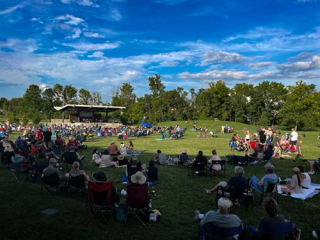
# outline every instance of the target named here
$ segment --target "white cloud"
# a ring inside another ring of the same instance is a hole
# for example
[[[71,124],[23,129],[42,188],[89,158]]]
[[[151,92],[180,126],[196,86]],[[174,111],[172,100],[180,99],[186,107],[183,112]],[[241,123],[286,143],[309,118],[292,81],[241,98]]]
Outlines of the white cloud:
[[[100,51],[96,51],[98,52],[94,52],[92,55],[88,55],[88,57],[98,58],[102,58],[104,55],[104,53]]]
[[[247,71],[240,71],[218,70],[214,70],[212,71],[197,73],[191,73],[187,72],[179,73],[178,76],[179,78],[184,79],[198,79],[202,80],[211,79],[233,80],[243,80],[247,77],[246,76]]]
[[[67,24],[72,25],[79,25],[81,23],[85,23],[85,21],[81,18],[75,17],[69,14],[67,14],[63,16],[56,17],[55,20],[56,20],[66,21],[63,23]]]
[[[229,53],[221,51],[207,50],[203,56],[203,59],[201,63],[201,66],[203,66],[214,63],[239,63],[247,59],[247,58],[237,53]]]
[[[99,5],[95,4],[93,1],[89,0],[61,0],[62,3],[67,4],[71,4],[73,2],[79,5],[86,6],[99,7]]]
[[[239,34],[235,36],[229,37],[223,41],[226,42],[232,41],[238,39],[251,39],[249,40],[270,37],[280,37],[285,36],[290,34],[291,32],[288,31],[281,28],[272,28],[256,27],[255,29],[251,30],[244,34]]]
[[[271,66],[273,63],[274,62],[265,61],[267,62],[262,62],[250,63],[249,66],[251,69],[255,69],[254,70],[263,68]]]
[[[79,28],[75,28],[72,30],[73,34],[72,35],[67,37],[68,38],[74,39],[79,38],[82,32]]]
[[[86,37],[95,38],[106,38],[104,36],[98,33],[88,32],[84,32],[84,36]]]
[[[19,4],[10,8],[6,9],[2,11],[0,11],[0,15],[8,14],[20,8],[22,8],[28,5],[26,4],[28,3],[23,2]]]
[[[122,42],[118,41],[116,42],[112,42],[114,43],[107,42],[99,44],[88,43],[84,42],[76,43],[61,43],[61,45],[66,46],[67,46],[80,50],[89,51],[102,50],[118,48]]]
[[[120,12],[117,8],[111,8],[109,14],[110,14],[110,18],[115,21],[120,21],[122,18],[122,16]]]
[[[307,71],[316,70],[320,69],[320,56],[314,55],[316,56],[313,56],[311,61],[305,62],[297,62],[293,63],[281,64],[278,68],[283,72],[292,72]]]

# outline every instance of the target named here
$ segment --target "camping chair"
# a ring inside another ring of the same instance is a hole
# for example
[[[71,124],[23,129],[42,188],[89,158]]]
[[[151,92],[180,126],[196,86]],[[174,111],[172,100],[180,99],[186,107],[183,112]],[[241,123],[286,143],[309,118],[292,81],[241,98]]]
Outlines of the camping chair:
[[[191,170],[192,175],[196,174],[200,175],[205,174],[203,175],[207,176],[207,162],[194,161],[192,165],[188,166],[188,176],[190,173],[190,168],[192,171]]]
[[[128,181],[131,182],[131,176],[137,172],[137,171],[141,171],[141,162],[134,163],[130,162],[127,165],[127,169]]]
[[[210,171],[210,175],[212,176],[213,171],[214,173],[218,173],[219,176],[219,172],[223,170],[224,172],[224,177],[225,175],[225,169],[226,171],[225,166],[226,161],[224,160],[212,160],[212,161],[209,167]],[[212,165],[215,164],[219,164],[221,165],[221,169],[218,171],[217,171],[213,169],[212,170]]]
[[[71,165],[76,161],[77,161],[77,157],[76,152],[64,152],[63,157],[64,167],[69,170],[71,169]]]
[[[150,208],[149,204],[150,202],[150,198],[148,194],[148,185],[146,184],[133,184],[131,183],[127,185],[127,196],[126,194],[127,199],[126,202],[127,210],[125,222],[127,223],[128,213],[129,211],[133,213],[144,226],[145,228],[146,226],[142,220],[138,215],[139,212],[143,214],[143,217],[147,217],[146,216]]]
[[[35,160],[35,163],[33,171],[33,177],[34,181],[35,181],[42,176],[43,170],[47,167],[49,166],[48,160],[44,158],[39,158]]]
[[[61,155],[63,153],[64,147],[63,145],[53,145],[52,149],[55,154],[57,155]]]
[[[233,208],[239,207],[243,204],[246,208],[246,212],[248,209],[249,205],[253,203],[253,198],[250,192],[249,193],[250,185],[250,180],[249,177],[246,181],[242,182],[236,182],[231,186],[230,187],[230,191],[225,190],[223,187],[219,187],[217,192],[216,201],[216,206],[218,210],[218,201],[220,197],[226,197],[230,199],[233,203],[233,205],[230,210],[230,213]]]
[[[24,164],[23,161],[23,157],[19,156],[21,157],[11,157],[10,171],[11,171],[14,177],[12,178],[11,183],[15,178],[19,184],[23,183],[26,179],[28,179],[29,170],[31,169],[31,165],[29,164]]]
[[[95,214],[99,213],[108,224],[108,221],[104,215],[103,212],[107,210],[108,208],[111,209],[111,213],[110,218],[111,220],[112,214],[113,209],[114,211],[113,196],[112,192],[113,182],[108,182],[100,184],[98,184],[94,183],[90,181],[88,182],[87,193],[87,199],[86,206],[88,207],[90,218],[85,221],[85,225],[92,225],[93,223],[93,218]],[[97,208],[96,210],[93,208]]]
[[[226,240],[230,240],[234,239],[233,236],[236,235],[240,234],[242,231],[242,225],[241,223],[238,227],[230,228],[224,228],[218,227],[211,222],[210,222],[206,224],[205,228],[204,228],[199,225],[198,235],[198,239],[201,240],[221,239]]]
[[[259,240],[282,240],[289,239],[285,237],[288,236],[290,236],[289,240],[290,239],[292,239],[293,228],[293,224],[291,221],[279,224],[269,223],[261,221],[260,221],[258,229],[259,229]]]
[[[60,179],[59,178],[57,173],[49,175],[44,175],[42,176],[41,187],[41,196],[43,193],[43,187],[46,188],[48,192],[53,192],[57,193],[60,187],[61,183]]]
[[[265,178],[263,184],[263,191],[260,190],[262,189],[255,188],[252,184],[251,187],[261,194],[260,203],[261,206],[262,204],[263,199],[266,194],[269,194],[275,196],[273,197],[278,203],[278,199],[277,188],[278,178],[274,179]]]
[[[79,191],[83,192],[82,189],[84,189],[86,187],[85,183],[85,179],[83,174],[76,176],[72,176],[70,173],[69,176],[68,183],[67,187],[66,196],[68,195],[68,192],[73,190],[75,191]]]

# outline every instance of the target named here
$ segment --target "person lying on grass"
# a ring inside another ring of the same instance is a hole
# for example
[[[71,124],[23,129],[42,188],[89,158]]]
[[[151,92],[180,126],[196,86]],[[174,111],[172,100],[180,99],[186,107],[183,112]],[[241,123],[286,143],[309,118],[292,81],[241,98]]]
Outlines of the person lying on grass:
[[[231,186],[240,187],[241,187],[246,184],[247,184],[247,179],[243,177],[244,173],[244,171],[243,167],[237,166],[236,166],[234,170],[235,176],[231,177],[227,182],[224,181],[217,184],[214,188],[210,189],[204,189],[205,192],[209,195],[218,190],[219,187],[225,188],[224,189],[225,194],[229,193],[230,196],[230,194]]]

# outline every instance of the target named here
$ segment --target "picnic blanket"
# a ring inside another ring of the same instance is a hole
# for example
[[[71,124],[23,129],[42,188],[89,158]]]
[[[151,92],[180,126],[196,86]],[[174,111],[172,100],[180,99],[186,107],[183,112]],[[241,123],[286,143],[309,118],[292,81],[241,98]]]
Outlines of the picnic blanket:
[[[143,152],[141,151],[127,151],[127,154],[123,156],[137,156],[141,154]]]
[[[292,192],[291,197],[299,199],[304,200],[308,198],[312,198],[315,195],[319,193],[319,190],[315,190],[320,188],[320,184],[311,183],[311,185],[309,189],[302,189],[302,193],[298,194],[293,193]],[[281,194],[282,193],[281,188],[286,187],[283,185],[278,185],[277,188],[279,194]],[[289,196],[287,195],[281,195],[284,196]],[[290,179],[285,179],[288,180],[292,180]]]
[[[146,183],[150,186],[156,185],[156,181],[147,181]],[[129,180],[127,176],[125,176],[121,178],[121,181],[124,182],[128,182],[128,180]]]

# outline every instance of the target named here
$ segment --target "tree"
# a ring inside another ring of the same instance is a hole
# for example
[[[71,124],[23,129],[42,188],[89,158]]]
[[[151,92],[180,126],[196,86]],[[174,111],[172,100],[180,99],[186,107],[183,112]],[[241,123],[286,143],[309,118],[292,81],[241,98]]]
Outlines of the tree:
[[[46,119],[51,119],[51,118],[53,115],[55,103],[54,100],[55,100],[55,96],[52,88],[46,88],[42,94],[42,110]]]
[[[91,95],[89,91],[82,88],[79,91],[79,95],[78,97],[80,106],[81,105],[89,105],[91,101],[92,96]]]
[[[259,125],[262,126],[270,126],[270,120],[268,119],[267,112],[265,111],[263,111],[259,119]]]
[[[32,84],[27,89],[20,104],[21,110],[23,114],[28,114],[28,117],[31,117],[34,112],[41,109],[42,100],[41,95],[41,90],[38,85]]]
[[[92,92],[91,97],[91,99],[90,100],[92,105],[100,105],[102,102],[101,96],[99,92]]]
[[[164,92],[165,87],[162,83],[160,75],[156,74],[155,77],[149,77],[148,80],[150,89],[152,93],[152,96],[155,98],[160,96],[160,94]]]
[[[35,111],[35,112],[32,117],[32,120],[33,124],[38,125],[41,120],[41,118],[39,112],[40,111]]]
[[[73,103],[77,103],[76,99],[77,95],[77,89],[71,85],[69,85],[63,86],[59,84],[55,84],[53,88],[53,91],[56,99],[60,100],[63,104]]]
[[[283,125],[290,126],[295,126],[301,128],[312,128],[319,125],[319,105],[317,101],[317,93],[313,84],[309,85],[302,81],[298,81],[295,86],[287,86],[288,94],[284,96],[283,101],[283,107],[280,109],[279,116]]]

